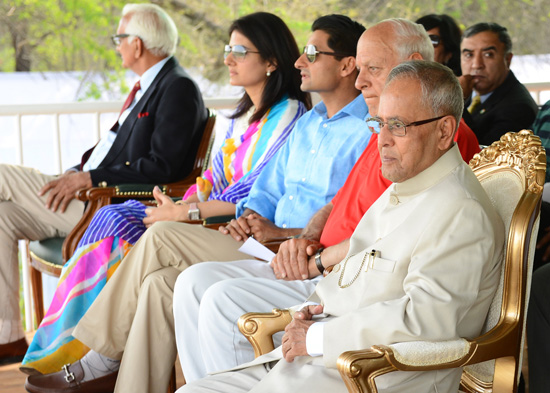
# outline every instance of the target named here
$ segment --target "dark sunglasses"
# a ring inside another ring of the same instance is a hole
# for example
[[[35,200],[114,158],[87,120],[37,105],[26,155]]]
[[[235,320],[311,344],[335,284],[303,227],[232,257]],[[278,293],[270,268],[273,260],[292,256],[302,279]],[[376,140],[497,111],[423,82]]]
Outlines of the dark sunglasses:
[[[441,42],[441,37],[437,35],[429,35],[429,37],[434,47],[437,47]]]
[[[252,51],[241,45],[236,45],[232,46],[228,45],[225,45],[224,50],[224,60],[228,57],[231,52],[236,61],[243,61],[247,53],[260,53],[257,51]]]
[[[343,57],[354,56],[353,54],[347,54],[335,52],[318,51],[315,45],[306,45],[303,50],[303,54],[305,54],[307,58],[310,63],[314,63],[316,60],[318,54],[323,54],[331,56],[339,57]]]

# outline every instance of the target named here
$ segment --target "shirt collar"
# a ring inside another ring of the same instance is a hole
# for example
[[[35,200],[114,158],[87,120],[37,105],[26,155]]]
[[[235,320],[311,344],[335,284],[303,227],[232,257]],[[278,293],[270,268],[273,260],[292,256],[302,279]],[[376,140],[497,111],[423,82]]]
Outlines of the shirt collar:
[[[140,90],[143,92],[147,91],[147,90],[163,67],[171,57],[166,57],[158,62],[143,73],[140,79]]]
[[[457,144],[455,143],[453,147],[437,160],[434,164],[415,176],[400,183],[394,183],[393,188],[394,193],[400,196],[407,196],[414,195],[433,186],[446,176],[459,165],[464,164],[464,162],[460,154]]]
[[[483,103],[492,95],[494,91],[492,91],[486,94],[480,96],[480,102]],[[472,99],[476,96],[480,95],[474,90],[472,93]]]
[[[368,108],[361,94],[358,95],[358,96],[344,107],[337,112],[329,121],[332,120],[337,119],[345,115],[356,117],[362,120],[366,120],[369,116]],[[318,115],[326,119],[327,117],[327,110],[325,104],[321,100],[313,109]]]

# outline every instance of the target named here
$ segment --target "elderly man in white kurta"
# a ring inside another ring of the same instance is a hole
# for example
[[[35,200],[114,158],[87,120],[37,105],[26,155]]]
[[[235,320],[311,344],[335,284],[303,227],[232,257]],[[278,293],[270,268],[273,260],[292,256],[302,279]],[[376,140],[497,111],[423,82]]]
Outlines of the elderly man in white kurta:
[[[462,93],[458,82],[449,69],[433,62],[411,61],[395,67],[391,72],[380,100],[379,115],[372,123],[379,125],[378,145],[382,163],[381,172],[393,183],[365,214],[349,242],[333,247],[349,247],[346,258],[336,265],[330,274],[321,280],[310,300],[318,304],[306,306],[294,314],[294,320],[288,325],[281,346],[274,351],[236,369],[213,375],[182,387],[181,392],[347,392],[336,368],[337,357],[344,351],[368,348],[373,345],[418,340],[446,340],[479,335],[498,282],[504,242],[504,228],[501,220],[474,174],[461,158],[453,139],[463,108]],[[379,392],[457,392],[461,369],[424,372],[397,372],[376,378]],[[283,357],[274,367],[272,362]]]

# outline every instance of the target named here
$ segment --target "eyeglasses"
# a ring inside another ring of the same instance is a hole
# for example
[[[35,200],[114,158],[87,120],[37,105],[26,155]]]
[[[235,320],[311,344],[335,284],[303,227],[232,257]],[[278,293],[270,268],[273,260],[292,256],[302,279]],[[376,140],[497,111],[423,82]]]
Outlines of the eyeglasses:
[[[431,41],[433,46],[436,47],[441,43],[441,37],[437,35],[429,35],[429,37]]]
[[[315,45],[306,45],[303,50],[303,54],[305,54],[307,58],[310,63],[314,63],[316,60],[318,54],[323,54],[331,56],[340,57],[355,56],[352,54],[347,54],[335,52],[318,51]]]
[[[392,135],[401,137],[406,135],[406,128],[425,124],[436,121],[448,115],[443,115],[438,117],[425,120],[417,121],[406,124],[399,120],[392,120],[384,121],[377,117],[370,118],[366,119],[366,123],[373,133],[379,134],[384,125],[387,125],[389,130]]]
[[[117,34],[112,36],[111,37],[112,41],[115,46],[119,46],[123,38],[126,38],[130,36],[134,36],[138,38],[140,38],[139,36],[132,34]]]
[[[259,51],[252,51],[246,48],[245,46],[241,45],[237,45],[231,46],[229,45],[225,45],[224,50],[224,60],[228,57],[231,52],[236,61],[243,61],[247,53],[259,53]]]

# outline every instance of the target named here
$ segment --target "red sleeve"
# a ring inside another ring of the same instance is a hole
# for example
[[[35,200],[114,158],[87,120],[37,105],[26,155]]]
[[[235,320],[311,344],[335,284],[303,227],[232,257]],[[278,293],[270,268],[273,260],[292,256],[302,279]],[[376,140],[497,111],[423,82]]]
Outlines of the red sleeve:
[[[464,119],[461,119],[459,125],[458,129],[455,135],[455,141],[456,141],[464,161],[468,163],[474,155],[480,151],[479,143],[475,134],[465,122]]]

